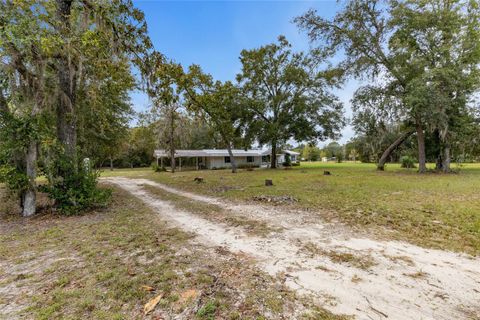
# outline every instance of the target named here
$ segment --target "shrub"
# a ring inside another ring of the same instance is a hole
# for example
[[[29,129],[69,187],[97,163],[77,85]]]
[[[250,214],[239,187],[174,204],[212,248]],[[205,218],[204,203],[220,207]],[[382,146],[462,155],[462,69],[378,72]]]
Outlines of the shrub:
[[[285,154],[285,161],[282,165],[286,167],[290,167],[292,163],[291,164],[291,159],[290,154],[286,153],[288,154]]]
[[[403,168],[415,168],[415,162],[416,162],[414,158],[409,156],[402,156],[400,159],[402,169]]]
[[[46,176],[49,177],[49,183],[39,187],[40,191],[47,193],[49,197],[55,201],[55,205],[61,213],[68,215],[76,214],[89,209],[97,208],[106,206],[111,198],[112,190],[105,188],[98,188],[98,182],[99,172],[92,169],[88,162],[84,162],[76,169],[68,160],[62,159],[57,161],[51,166],[46,168],[47,172]],[[57,173],[54,176],[53,172]],[[58,174],[60,171],[62,174]]]
[[[343,159],[343,153],[339,153],[336,155],[336,159],[337,163],[342,163]]]
[[[41,139],[42,133],[42,128],[37,118],[28,116],[20,116],[0,111],[0,183],[4,183],[11,196],[19,196],[23,192],[27,190],[30,182],[26,173],[26,169],[22,159],[31,141],[37,141]]]
[[[237,168],[240,169],[252,169],[260,166],[253,164],[249,163],[247,164],[241,164],[237,165]]]
[[[27,189],[29,182],[28,178],[25,174],[14,167],[9,165],[2,165],[0,168],[0,183],[4,183],[8,190],[13,194],[18,194]]]
[[[155,163],[151,163],[153,164],[151,166],[154,172],[165,172],[166,170],[166,168],[164,167],[162,167]]]

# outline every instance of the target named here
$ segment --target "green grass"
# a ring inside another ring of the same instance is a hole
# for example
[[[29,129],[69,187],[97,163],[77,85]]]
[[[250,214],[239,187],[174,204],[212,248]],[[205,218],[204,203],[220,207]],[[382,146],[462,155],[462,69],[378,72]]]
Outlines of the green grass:
[[[148,168],[144,169],[105,171],[104,176],[112,175],[147,178],[186,190],[214,196],[251,201],[254,196],[267,195],[277,196],[288,195],[300,200],[293,206],[318,212],[319,216],[330,221],[340,221],[360,230],[390,238],[407,241],[424,246],[465,252],[476,255],[480,254],[480,164],[468,164],[458,168],[460,173],[447,175],[431,173],[420,175],[413,169],[402,169],[396,164],[388,165],[385,172],[376,172],[374,164],[349,163],[302,163],[301,167],[295,167],[290,170],[258,170],[252,171],[240,170],[236,175],[227,170],[184,171],[173,174],[168,172],[154,173]],[[273,179],[274,187],[264,187],[264,179]],[[205,178],[205,183],[197,184],[192,179],[198,176]],[[332,176],[323,175],[324,170],[330,171]]]
[[[216,251],[191,242],[192,235],[170,227],[140,201],[122,190],[115,189],[113,200],[108,209],[77,216],[65,217],[48,214],[26,219],[11,214],[5,201],[0,204],[0,290],[7,295],[0,297],[0,309],[14,300],[18,307],[6,314],[0,314],[0,318],[59,319],[143,319],[143,305],[161,293],[162,299],[148,319],[173,318],[180,314],[189,319],[261,319],[266,313],[278,318],[289,317],[300,304],[305,311],[321,310],[317,319],[345,319],[327,312],[312,302],[297,297],[283,285],[280,279],[272,278],[256,268],[247,257],[236,256],[223,250]],[[144,286],[152,287],[154,291],[145,290]]]

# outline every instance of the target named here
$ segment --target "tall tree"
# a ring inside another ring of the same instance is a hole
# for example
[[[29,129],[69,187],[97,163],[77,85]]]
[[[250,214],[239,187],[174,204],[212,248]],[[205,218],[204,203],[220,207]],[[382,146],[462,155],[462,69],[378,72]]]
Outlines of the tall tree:
[[[373,154],[377,154],[380,148],[384,148],[383,154],[378,158],[377,169],[383,171],[386,163],[391,157],[392,153],[415,132],[414,126],[407,116],[403,112],[400,99],[398,98],[394,88],[387,86],[379,86],[367,85],[359,88],[352,99],[352,107],[354,114],[353,126],[357,134],[363,135],[365,143],[370,140]],[[392,142],[392,133],[398,135]]]
[[[336,73],[322,70],[320,68],[322,60],[311,55],[300,52],[292,52],[290,43],[282,35],[277,42],[252,50],[242,50],[241,55],[242,71],[237,76],[237,80],[242,87],[243,93],[248,100],[246,108],[250,115],[249,129],[258,139],[261,144],[271,144],[271,167],[276,168],[277,162],[276,157],[278,145],[285,143],[292,138],[298,141],[311,141],[317,139],[333,138],[337,136],[338,131],[344,126],[343,107],[336,97],[327,90],[336,83]]]
[[[302,156],[305,160],[310,161],[316,161],[321,160],[321,151],[316,145],[309,143],[304,148],[302,152]]]
[[[194,65],[189,68],[188,73],[184,75],[182,82],[184,86],[190,110],[198,114],[207,122],[210,127],[218,133],[227,149],[230,157],[232,172],[236,174],[237,168],[236,161],[232,150],[235,144],[245,145],[241,140],[243,125],[243,120],[242,99],[238,88],[228,81],[224,83],[218,81],[214,81],[210,75],[204,74],[199,66]]]
[[[176,169],[175,157],[176,149],[176,138],[175,133],[180,111],[184,108],[183,92],[184,88],[178,83],[183,74],[183,68],[178,64],[170,61],[161,53],[154,51],[146,58],[148,71],[147,84],[147,92],[153,104],[153,112],[161,115],[162,119],[167,119],[168,135],[168,150],[170,154],[171,168],[171,172],[174,173]]]
[[[77,143],[77,119],[76,106],[78,71],[80,61],[77,61],[76,56],[72,50],[71,41],[74,29],[71,24],[72,6],[73,0],[56,0],[56,17],[56,26],[61,44],[58,51],[57,65],[58,81],[58,100],[56,108],[57,128],[57,137],[65,149],[65,153],[75,166],[77,161],[76,155]],[[60,173],[61,175],[66,173]]]
[[[426,168],[424,132],[424,125],[421,110],[406,110],[407,105],[403,100],[407,93],[409,82],[422,72],[417,66],[408,62],[408,57],[400,52],[393,52],[389,46],[390,39],[396,28],[392,22],[390,1],[364,0],[351,0],[340,10],[332,20],[323,19],[314,9],[295,19],[300,28],[307,31],[312,42],[318,44],[319,48],[332,52],[345,51],[344,59],[337,65],[343,71],[345,76],[361,77],[366,76],[372,81],[379,79],[401,100],[397,107],[403,108],[415,124],[417,133],[419,160],[419,172],[425,172]]]
[[[330,158],[331,157],[335,157],[337,162],[341,162],[343,160],[344,156],[344,147],[337,142],[333,141],[335,142],[330,142],[328,145],[323,148],[323,152],[324,151],[326,156]]]
[[[480,7],[477,1],[461,0],[427,0],[417,1],[407,0],[392,3],[392,22],[398,28],[392,37],[392,49],[396,52],[400,52],[407,57],[409,62],[414,64],[423,71],[411,84],[407,96],[408,103],[414,108],[420,103],[426,111],[423,116],[429,129],[437,134],[439,139],[439,145],[438,166],[445,172],[450,172],[451,152],[453,141],[456,137],[461,136],[463,130],[473,118],[468,106],[469,99],[480,89]]]
[[[146,25],[142,12],[134,8],[131,0],[125,0],[113,2],[93,2],[89,0],[56,0],[54,27],[56,34],[55,60],[58,77],[58,101],[56,106],[57,134],[58,139],[63,147],[66,158],[71,161],[74,170],[77,163],[77,144],[79,108],[79,94],[88,84],[88,80],[92,80],[89,71],[94,73],[105,70],[105,66],[109,65],[112,73],[118,70],[124,71],[129,60],[135,62],[141,69],[142,65],[139,56],[150,48],[150,41],[146,35]],[[116,81],[123,81],[127,88],[133,85],[133,79],[124,73],[124,78]],[[101,69],[89,69],[90,61]],[[58,172],[61,176],[68,173]],[[96,63],[95,59],[99,59],[100,63]]]
[[[332,20],[322,19],[313,9],[295,20],[299,26],[307,31],[312,41],[334,52],[345,50],[345,57],[339,66],[349,75],[360,77],[365,75],[372,80],[377,80],[386,84],[400,101],[398,105],[402,115],[407,117],[407,121],[414,124],[417,136],[419,168],[420,172],[426,172],[425,134],[427,130],[434,130],[441,125],[443,134],[455,122],[453,114],[460,114],[458,107],[472,89],[472,80],[477,79],[478,55],[478,38],[479,10],[477,2],[465,0],[380,1],[368,0],[350,0]],[[449,96],[440,103],[432,101],[431,96],[434,91],[438,93],[437,98]],[[446,106],[451,104],[458,106],[452,109]],[[451,89],[452,82],[456,83],[456,89]],[[450,159],[450,152],[443,153],[447,155]],[[443,139],[449,135],[442,134]],[[466,89],[460,94],[461,89]]]
[[[9,135],[4,137],[5,141],[12,142],[4,144],[4,161],[11,164],[15,169],[15,177],[22,177],[22,186],[18,185],[20,201],[23,216],[29,216],[34,214],[36,209],[36,183],[39,135],[41,116],[46,110],[53,92],[46,84],[52,80],[49,72],[51,68],[51,61],[48,56],[48,46],[44,45],[53,38],[41,25],[47,22],[38,12],[41,8],[41,4],[26,1],[16,4],[9,2],[1,2],[0,7],[0,70],[4,77],[0,91],[0,114],[3,130]],[[22,127],[29,129],[21,131]]]
[[[22,189],[23,215],[32,215],[35,211],[35,181],[39,150],[52,149],[55,142],[59,143],[63,159],[68,158],[68,164],[52,165],[60,162],[57,156],[44,155],[45,160],[49,162],[44,168],[52,169],[47,175],[52,188],[69,188],[73,186],[60,186],[63,182],[72,180],[72,174],[77,172],[77,163],[78,136],[83,130],[89,120],[81,114],[80,106],[89,100],[97,101],[92,92],[99,95],[116,95],[115,90],[91,90],[95,86],[99,87],[108,83],[112,84],[113,79],[100,75],[104,68],[93,68],[92,64],[108,66],[111,70],[111,77],[116,69],[123,75],[121,79],[125,81],[117,99],[124,105],[124,92],[132,86],[129,63],[142,61],[138,56],[150,46],[142,13],[134,8],[131,1],[126,0],[111,2],[94,2],[82,0],[32,1],[0,1],[0,54],[2,63],[0,68],[10,79],[5,90],[8,110],[2,107],[5,115],[25,119],[31,128],[31,134],[23,137],[22,144],[27,143],[28,147],[10,153],[10,160],[15,161],[18,173],[27,177],[28,186]],[[111,103],[95,111],[108,113],[119,104]],[[47,143],[40,141],[40,129],[43,125],[43,134],[49,135]],[[84,120],[79,128],[79,119]],[[23,155],[21,162],[18,153]],[[50,135],[55,132],[55,139]],[[73,206],[77,200],[72,200]]]

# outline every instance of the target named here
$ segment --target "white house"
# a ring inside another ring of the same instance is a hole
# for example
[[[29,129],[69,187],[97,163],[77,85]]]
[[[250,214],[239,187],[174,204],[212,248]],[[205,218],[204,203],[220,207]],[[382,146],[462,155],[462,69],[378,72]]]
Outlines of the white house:
[[[285,162],[287,154],[290,156],[290,161],[293,163],[295,163],[299,161],[300,159],[300,153],[293,151],[289,150],[285,150],[281,152],[283,153],[277,155],[277,163],[281,164]]]
[[[175,159],[179,159],[178,164],[180,171],[182,166],[182,158],[184,163],[187,161],[192,162],[191,158],[194,159],[194,165],[196,169],[218,169],[231,167],[231,160],[227,149],[203,149],[201,150],[176,150],[175,155]],[[234,149],[232,152],[238,167],[255,167],[268,166],[269,164],[270,150],[246,150]],[[277,155],[277,162],[280,166],[284,162],[286,154],[289,154],[292,162],[297,162],[298,160],[299,153],[293,151],[285,150]],[[165,150],[154,150],[154,156],[157,160],[158,165],[163,166],[163,162],[164,158],[170,158],[170,154]]]

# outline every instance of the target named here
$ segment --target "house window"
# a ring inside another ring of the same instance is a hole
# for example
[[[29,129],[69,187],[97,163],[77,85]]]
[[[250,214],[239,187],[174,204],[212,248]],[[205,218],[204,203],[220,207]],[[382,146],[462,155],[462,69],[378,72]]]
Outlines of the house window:
[[[224,163],[231,163],[230,158],[231,157],[226,156],[228,157],[224,157]]]
[[[253,163],[254,161],[254,157],[252,156],[247,156],[247,163]]]

